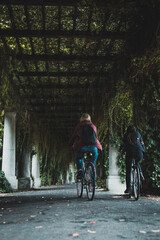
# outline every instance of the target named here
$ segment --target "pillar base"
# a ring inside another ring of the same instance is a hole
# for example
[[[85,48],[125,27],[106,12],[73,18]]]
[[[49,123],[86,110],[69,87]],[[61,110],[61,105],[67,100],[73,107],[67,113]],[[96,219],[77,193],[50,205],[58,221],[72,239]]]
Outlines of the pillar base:
[[[31,189],[33,184],[32,179],[29,177],[25,177],[23,178],[19,178],[18,183],[18,189],[21,190],[27,189]]]
[[[123,194],[126,188],[126,184],[121,183],[121,180],[119,176],[108,176],[108,178],[106,180],[106,187],[110,192],[118,194]]]
[[[16,176],[12,176],[8,175],[5,174],[6,179],[7,179],[10,184],[12,189],[14,190],[18,190],[18,180]]]
[[[34,180],[33,187],[36,188],[37,188],[41,186],[41,179],[39,178],[34,178]]]

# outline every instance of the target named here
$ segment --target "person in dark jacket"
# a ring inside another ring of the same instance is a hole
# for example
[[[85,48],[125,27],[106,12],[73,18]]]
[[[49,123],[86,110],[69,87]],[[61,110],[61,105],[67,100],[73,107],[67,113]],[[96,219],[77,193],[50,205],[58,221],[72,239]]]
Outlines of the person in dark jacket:
[[[80,121],[75,128],[75,129],[70,141],[70,145],[72,145],[75,155],[76,153],[76,158],[77,170],[79,171],[83,170],[82,162],[83,154],[87,151],[91,151],[93,155],[92,154],[92,159],[94,163],[95,167],[98,156],[98,148],[101,152],[102,150],[102,146],[98,139],[97,134],[97,129],[95,125],[91,122],[91,118],[89,114],[87,113],[83,113],[80,119]],[[84,125],[88,125],[86,124],[91,124],[91,126],[94,130],[96,135],[97,140],[96,143],[89,145],[86,146],[82,141],[82,130]]]
[[[134,158],[136,162],[138,162],[142,160],[145,150],[145,148],[143,140],[141,134],[136,130],[135,126],[129,126],[125,135],[124,134],[123,144],[121,150],[124,152],[126,152],[126,188],[125,193],[129,193],[130,191],[130,175],[132,159]]]

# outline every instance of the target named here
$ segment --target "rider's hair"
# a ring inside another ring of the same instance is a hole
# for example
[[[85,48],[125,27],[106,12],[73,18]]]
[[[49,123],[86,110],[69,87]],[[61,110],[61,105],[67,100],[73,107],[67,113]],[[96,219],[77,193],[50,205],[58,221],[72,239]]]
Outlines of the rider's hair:
[[[132,145],[138,144],[139,139],[138,136],[137,132],[135,132],[136,128],[136,127],[132,125],[133,126],[129,126],[127,130],[127,136],[128,142]],[[136,140],[137,141],[133,142],[131,136],[133,133],[134,131],[136,135]]]
[[[133,132],[135,129],[136,131],[136,127],[133,125],[129,126],[127,129],[127,133]]]
[[[85,121],[91,121],[91,116],[87,113],[83,113],[80,119],[80,122]]]

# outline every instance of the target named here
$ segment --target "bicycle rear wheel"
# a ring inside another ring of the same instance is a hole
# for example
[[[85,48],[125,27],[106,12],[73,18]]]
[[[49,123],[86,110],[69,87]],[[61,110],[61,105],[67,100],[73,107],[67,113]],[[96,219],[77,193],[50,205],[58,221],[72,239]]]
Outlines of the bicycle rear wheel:
[[[134,192],[133,188],[134,184],[134,169],[132,165],[130,175],[130,188],[129,197],[130,199],[133,194],[133,190]]]
[[[78,198],[81,198],[83,194],[83,177],[79,178],[77,178],[76,186],[77,188],[77,194]]]
[[[133,173],[133,191],[135,200],[138,200],[140,195],[140,175],[138,167],[136,166]]]
[[[93,200],[95,192],[95,172],[94,165],[92,163],[88,163],[87,167],[86,168],[85,176],[86,182],[86,188],[87,196],[89,200]]]

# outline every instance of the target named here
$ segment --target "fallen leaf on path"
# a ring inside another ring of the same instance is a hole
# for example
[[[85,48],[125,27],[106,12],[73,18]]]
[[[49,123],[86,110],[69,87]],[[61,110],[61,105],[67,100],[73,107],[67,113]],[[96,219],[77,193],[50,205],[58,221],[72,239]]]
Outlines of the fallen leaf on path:
[[[94,234],[97,232],[89,229],[88,228],[87,232]]]
[[[152,230],[150,231],[156,233],[160,232],[160,230],[156,229],[158,230]]]
[[[74,237],[78,237],[80,235],[77,233],[73,233],[72,236]]]
[[[111,209],[109,207],[105,207],[106,211],[107,210]]]
[[[146,234],[146,231],[140,230],[139,233]]]
[[[35,226],[36,229],[40,229],[44,227],[42,226]]]
[[[23,239],[15,238],[12,240],[25,240]]]
[[[119,219],[120,222],[125,222],[125,219]]]

